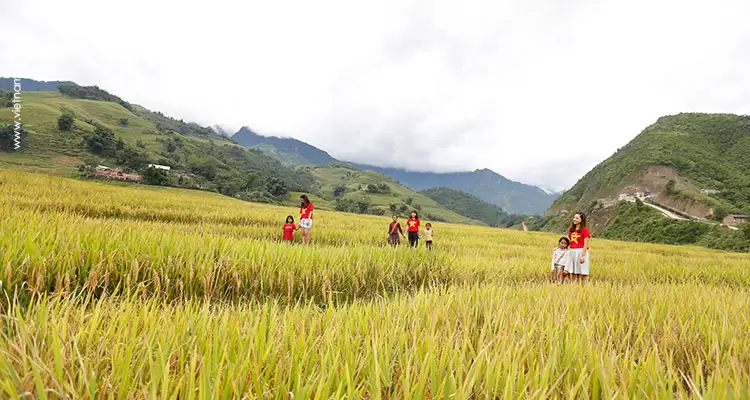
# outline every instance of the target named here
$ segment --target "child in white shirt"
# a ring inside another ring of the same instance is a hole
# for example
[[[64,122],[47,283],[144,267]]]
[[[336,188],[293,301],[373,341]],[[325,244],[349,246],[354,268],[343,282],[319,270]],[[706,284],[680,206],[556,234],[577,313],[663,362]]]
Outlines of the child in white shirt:
[[[432,248],[432,244],[433,232],[432,227],[430,222],[425,225],[424,236],[426,248],[431,250]]]
[[[571,243],[567,237],[561,237],[558,241],[558,246],[553,250],[552,263],[552,278],[553,282],[563,283],[565,278],[569,264],[568,248]]]

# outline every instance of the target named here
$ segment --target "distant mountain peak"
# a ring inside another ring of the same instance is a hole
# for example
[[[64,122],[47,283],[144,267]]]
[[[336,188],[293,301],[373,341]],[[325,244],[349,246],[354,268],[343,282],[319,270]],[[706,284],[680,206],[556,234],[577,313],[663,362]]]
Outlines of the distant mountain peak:
[[[285,138],[274,136],[264,136],[254,131],[246,126],[244,126],[230,138],[244,147],[253,148],[266,152],[273,157],[286,164],[296,164],[327,165],[331,162],[338,161],[325,151],[299,140],[291,138]],[[271,151],[270,147],[276,150],[277,151]]]
[[[0,77],[0,90],[13,90],[14,83],[14,79],[20,79],[21,87],[23,91],[47,91],[58,90],[57,85],[77,85],[71,81],[41,81],[25,78]]]

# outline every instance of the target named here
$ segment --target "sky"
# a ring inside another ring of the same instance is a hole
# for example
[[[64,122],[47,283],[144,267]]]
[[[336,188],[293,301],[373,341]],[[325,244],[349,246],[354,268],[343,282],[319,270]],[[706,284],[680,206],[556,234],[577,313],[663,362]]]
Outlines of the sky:
[[[237,1],[135,0],[112,2],[96,0],[0,0],[0,75],[41,80],[71,80],[82,85],[97,85],[126,100],[180,119],[206,125],[220,125],[234,131],[245,125],[261,134],[297,138],[324,149],[337,159],[419,171],[449,172],[489,168],[513,180],[556,191],[566,189],[661,116],[685,112],[750,113],[750,0],[638,0],[624,1],[604,0],[370,1]]]

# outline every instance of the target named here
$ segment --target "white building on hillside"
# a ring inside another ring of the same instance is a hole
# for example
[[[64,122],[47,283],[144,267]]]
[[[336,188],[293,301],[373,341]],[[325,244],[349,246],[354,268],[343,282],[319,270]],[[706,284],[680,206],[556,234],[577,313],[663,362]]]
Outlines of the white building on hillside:
[[[148,164],[148,167],[152,167],[158,169],[167,170],[165,171],[170,171],[171,169],[171,167],[162,165],[154,164]]]

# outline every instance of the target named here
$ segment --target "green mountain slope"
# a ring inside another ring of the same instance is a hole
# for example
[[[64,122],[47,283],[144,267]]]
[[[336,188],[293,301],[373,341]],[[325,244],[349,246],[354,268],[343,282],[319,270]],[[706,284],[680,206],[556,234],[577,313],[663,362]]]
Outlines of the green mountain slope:
[[[23,92],[22,103],[22,123],[27,134],[19,151],[0,151],[0,168],[10,168],[68,176],[77,175],[79,165],[85,163],[94,165],[101,164],[113,167],[119,166],[126,170],[142,171],[149,162],[170,166],[169,180],[171,185],[207,189],[233,196],[265,191],[273,178],[282,181],[288,190],[311,191],[315,189],[315,181],[309,173],[288,168],[259,151],[245,149],[210,129],[168,117],[140,106],[127,103],[114,96],[108,101],[77,98],[54,91]],[[71,130],[60,130],[57,119],[64,114],[72,115],[74,121]],[[13,115],[10,108],[4,107],[0,109],[0,125],[12,123]]]
[[[417,192],[430,198],[440,204],[455,212],[468,218],[482,221],[493,227],[509,227],[519,223],[524,220],[525,216],[514,214],[509,214],[499,207],[484,201],[474,196],[464,192],[448,188],[439,187],[424,190]]]
[[[647,201],[690,217],[704,224],[719,224],[728,213],[750,213],[750,117],[726,114],[704,114],[691,113],[663,117],[647,128],[629,143],[584,176],[569,190],[557,199],[546,213],[546,224],[543,229],[556,231],[566,226],[573,212],[580,211],[589,214],[589,224],[594,234],[621,239],[628,237],[636,238],[648,224],[653,224],[654,218],[673,227],[670,240],[656,234],[650,236],[654,241],[685,242],[684,235],[691,236],[689,243],[699,243],[704,232],[691,228],[673,228],[684,221],[670,221],[660,214],[644,209],[639,212],[643,223],[632,217],[636,205],[624,206],[620,204],[622,200],[642,192],[647,192]],[[683,233],[692,230],[692,235]],[[617,229],[612,227],[617,221]],[[684,239],[674,239],[682,235]],[[740,235],[736,232],[729,235]]]
[[[422,190],[434,187],[445,187],[466,192],[492,204],[498,205],[504,210],[511,213],[528,214],[542,214],[557,196],[557,194],[549,194],[538,187],[512,181],[489,169],[480,169],[469,172],[439,173],[427,172],[414,172],[393,168],[383,168],[367,165],[353,164],[360,168],[371,170],[384,174],[415,190]]]
[[[248,148],[256,148],[275,158],[286,165],[327,165],[331,162],[337,161],[326,152],[316,147],[296,139],[290,138],[283,138],[259,135],[246,127],[243,127],[231,137],[232,140]]]
[[[321,188],[319,195],[333,204],[336,210],[341,211],[382,215],[395,214],[406,218],[412,210],[417,210],[422,220],[426,222],[446,222],[479,225],[486,225],[486,223],[469,218],[452,211],[426,196],[415,192],[399,183],[394,183],[390,177],[371,171],[360,170],[343,163],[333,163],[326,167],[308,167],[320,184]]]

